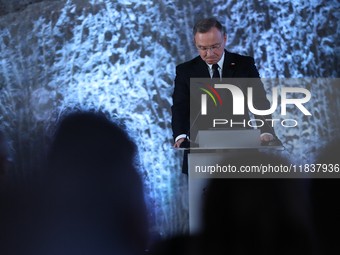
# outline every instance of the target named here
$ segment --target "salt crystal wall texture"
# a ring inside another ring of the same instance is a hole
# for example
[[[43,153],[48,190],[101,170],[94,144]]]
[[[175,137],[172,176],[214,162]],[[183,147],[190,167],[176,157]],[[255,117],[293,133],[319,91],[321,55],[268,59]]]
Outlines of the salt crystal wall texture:
[[[46,1],[29,5],[26,9],[0,17],[0,124],[8,137],[14,162],[11,171],[11,179],[23,181],[42,169],[43,160],[58,122],[64,114],[81,109],[104,112],[107,116],[127,129],[139,148],[140,173],[143,180],[149,212],[151,232],[161,232],[165,237],[188,231],[188,202],[186,177],[181,174],[181,153],[172,151],[171,113],[170,109],[176,65],[197,56],[197,51],[192,41],[192,26],[201,18],[214,16],[222,22],[228,34],[227,49],[232,52],[255,57],[261,77],[271,78],[308,77],[327,77],[338,78],[340,73],[339,55],[340,51],[340,1],[249,1],[245,0],[233,1],[210,0],[176,1],[159,0],[75,1]],[[286,145],[290,158],[294,162],[313,161],[326,143],[339,135],[339,123],[340,97],[339,87],[330,88],[320,83],[311,87],[312,99],[307,107],[312,113],[312,117],[305,117],[299,110],[289,109],[288,116],[300,120],[297,128],[286,128],[275,126],[277,134]],[[272,115],[280,119],[280,111]],[[271,93],[271,87],[266,86],[266,90]]]

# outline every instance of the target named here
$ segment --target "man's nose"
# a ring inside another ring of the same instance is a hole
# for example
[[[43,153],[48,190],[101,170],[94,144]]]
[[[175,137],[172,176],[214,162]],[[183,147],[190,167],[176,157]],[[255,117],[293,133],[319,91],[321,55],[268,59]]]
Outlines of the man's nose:
[[[213,54],[213,52],[211,48],[208,48],[207,53],[208,56],[212,56]]]

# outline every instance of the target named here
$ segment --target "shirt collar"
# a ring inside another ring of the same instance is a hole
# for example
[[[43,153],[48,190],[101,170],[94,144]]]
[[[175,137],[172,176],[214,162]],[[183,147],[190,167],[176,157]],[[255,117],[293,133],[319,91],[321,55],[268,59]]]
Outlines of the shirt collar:
[[[224,60],[225,52],[224,50],[222,57],[221,58],[217,63],[219,67],[223,70],[223,66]],[[212,64],[207,64],[211,70],[212,67]]]

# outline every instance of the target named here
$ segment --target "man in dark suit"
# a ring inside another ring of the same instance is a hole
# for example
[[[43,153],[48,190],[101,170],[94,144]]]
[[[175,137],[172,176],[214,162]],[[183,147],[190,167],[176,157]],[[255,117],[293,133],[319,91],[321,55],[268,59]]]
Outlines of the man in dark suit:
[[[190,78],[216,78],[220,77],[225,78],[258,78],[259,74],[254,64],[254,58],[227,52],[224,48],[226,43],[227,37],[223,30],[222,24],[213,18],[200,20],[194,27],[193,32],[194,37],[193,40],[197,48],[200,55],[197,57],[176,67],[175,89],[173,95],[172,118],[172,124],[173,134],[175,141],[174,148],[178,148],[187,136],[190,129]],[[270,108],[263,85],[260,80],[253,85],[254,107],[260,110],[265,110]],[[275,134],[271,128],[266,124],[261,127],[261,142],[272,140]],[[245,108],[246,112],[242,118],[249,120],[248,108]],[[271,116],[263,116],[267,119],[271,119]],[[231,112],[224,114],[231,117]]]

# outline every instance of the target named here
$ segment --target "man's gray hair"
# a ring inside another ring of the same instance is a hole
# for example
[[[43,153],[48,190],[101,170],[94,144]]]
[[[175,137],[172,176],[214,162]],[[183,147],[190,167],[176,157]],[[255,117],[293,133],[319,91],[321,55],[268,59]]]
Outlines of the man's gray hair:
[[[224,31],[223,26],[222,27],[221,23],[214,18],[206,18],[201,20],[196,23],[193,29],[193,35],[195,36],[197,32],[201,33],[205,33],[209,31],[210,31],[211,28],[216,27],[223,35]]]

